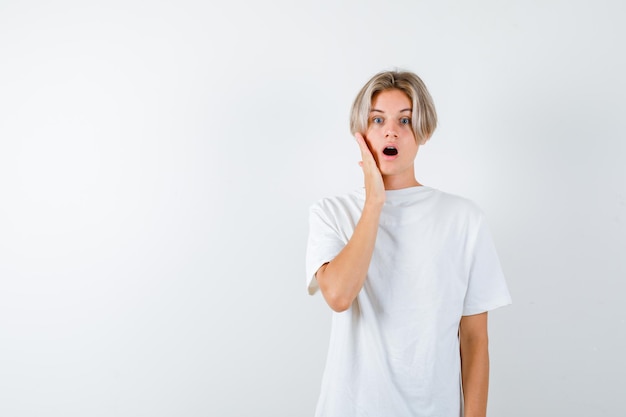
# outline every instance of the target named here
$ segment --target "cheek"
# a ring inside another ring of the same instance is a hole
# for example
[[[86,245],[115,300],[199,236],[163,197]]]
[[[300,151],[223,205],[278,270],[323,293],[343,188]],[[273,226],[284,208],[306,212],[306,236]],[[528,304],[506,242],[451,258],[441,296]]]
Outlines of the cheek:
[[[379,136],[380,134],[380,127],[377,125],[369,125],[366,131],[366,136],[372,139],[373,139]]]
[[[412,128],[410,126],[405,129],[405,131],[407,136],[409,136],[417,145],[416,137],[414,132]]]

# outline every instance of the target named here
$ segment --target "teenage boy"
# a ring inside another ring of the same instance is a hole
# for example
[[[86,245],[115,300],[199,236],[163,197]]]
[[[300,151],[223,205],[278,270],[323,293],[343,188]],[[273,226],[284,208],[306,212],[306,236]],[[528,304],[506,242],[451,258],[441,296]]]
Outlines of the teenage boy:
[[[311,207],[306,261],[307,285],[310,295],[320,290],[329,306],[334,311],[328,356],[316,413],[317,417],[482,417],[486,415],[489,368],[487,312],[511,302],[495,249],[481,210],[469,200],[420,184],[415,177],[414,162],[418,149],[433,135],[437,122],[433,101],[422,80],[411,72],[386,71],[375,75],[359,92],[352,107],[350,125],[361,152],[365,187],[343,196],[322,199]]]

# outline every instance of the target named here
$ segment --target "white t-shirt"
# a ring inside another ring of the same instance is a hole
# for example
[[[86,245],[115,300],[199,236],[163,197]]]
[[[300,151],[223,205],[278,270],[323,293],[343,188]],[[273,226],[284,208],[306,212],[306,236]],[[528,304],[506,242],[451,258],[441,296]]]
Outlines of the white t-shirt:
[[[471,201],[425,186],[386,191],[386,201],[381,214],[375,247],[364,286],[348,310],[333,314],[329,351],[316,413],[317,417],[459,417],[461,409],[460,360],[458,330],[461,317],[480,313],[510,304],[511,300],[495,249],[481,210]],[[322,199],[311,207],[309,237],[306,258],[307,289],[311,295],[319,289],[314,275],[321,265],[332,260],[348,242],[360,217],[365,198],[365,191],[361,189],[347,195]]]

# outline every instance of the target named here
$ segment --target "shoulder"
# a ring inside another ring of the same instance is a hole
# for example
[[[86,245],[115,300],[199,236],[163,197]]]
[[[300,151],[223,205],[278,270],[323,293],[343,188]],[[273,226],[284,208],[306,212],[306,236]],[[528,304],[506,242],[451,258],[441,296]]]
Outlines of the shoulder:
[[[466,197],[438,190],[436,190],[433,198],[434,202],[432,209],[433,219],[437,222],[453,229],[459,231],[468,236],[474,236],[484,221],[484,211],[476,202]]]
[[[358,191],[342,195],[322,198],[310,206],[309,211],[309,223],[312,230],[332,230],[336,232],[341,232],[342,230],[347,233],[354,228],[356,223],[360,217],[364,201],[364,192],[362,193],[363,198],[360,197]]]
[[[442,191],[438,190],[435,190],[438,204],[440,209],[456,213],[461,215],[480,219],[483,215],[483,210],[476,202],[466,197]]]
[[[340,195],[325,197],[312,204],[309,208],[309,212],[316,213],[337,214],[361,209],[364,201],[364,191],[359,189],[352,192]]]

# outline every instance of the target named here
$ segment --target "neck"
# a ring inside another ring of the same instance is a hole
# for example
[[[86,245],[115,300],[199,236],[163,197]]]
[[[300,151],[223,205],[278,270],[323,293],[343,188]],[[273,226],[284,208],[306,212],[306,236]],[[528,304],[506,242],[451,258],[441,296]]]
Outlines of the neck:
[[[418,186],[422,185],[413,177],[408,178],[404,178],[397,176],[383,176],[383,181],[385,190],[394,190],[412,187]]]

